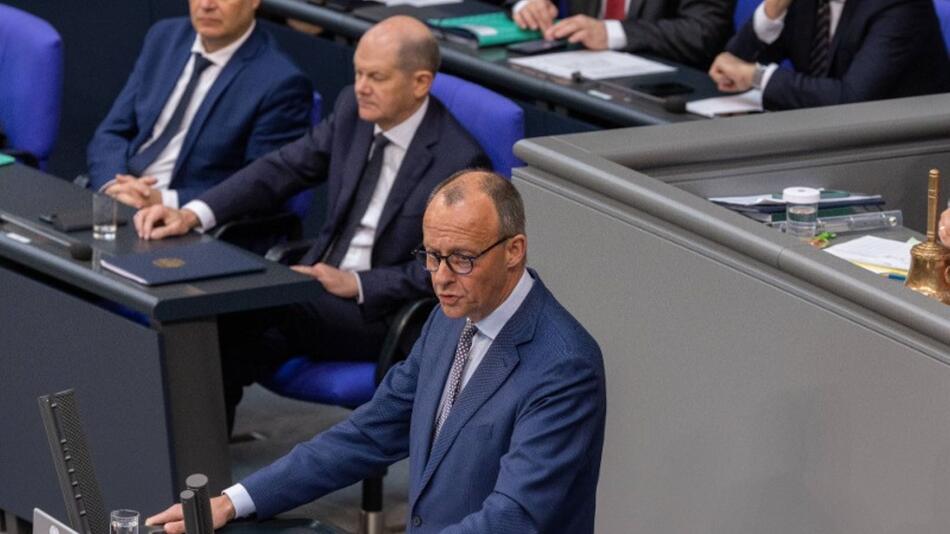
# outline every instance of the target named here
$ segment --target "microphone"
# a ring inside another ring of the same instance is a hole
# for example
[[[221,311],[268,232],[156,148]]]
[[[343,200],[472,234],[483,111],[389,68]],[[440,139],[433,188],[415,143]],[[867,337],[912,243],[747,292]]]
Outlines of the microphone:
[[[30,232],[34,233],[67,249],[71,257],[79,261],[89,261],[92,257],[92,248],[87,244],[69,239],[40,228],[21,218],[5,213],[0,212],[0,222],[12,224],[25,229]]]
[[[186,534],[213,534],[213,519],[210,504],[210,498],[207,486],[208,478],[204,474],[196,473],[187,477],[185,482],[187,489],[181,492],[180,496],[183,509],[186,530]]]

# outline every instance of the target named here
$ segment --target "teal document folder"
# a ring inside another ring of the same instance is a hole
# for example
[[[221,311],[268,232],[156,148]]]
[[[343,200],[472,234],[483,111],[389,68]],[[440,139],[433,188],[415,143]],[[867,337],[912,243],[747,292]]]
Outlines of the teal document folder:
[[[428,24],[437,31],[441,31],[443,38],[477,47],[487,47],[540,39],[543,35],[537,31],[521,29],[510,17],[505,11],[439,19],[427,19]]]

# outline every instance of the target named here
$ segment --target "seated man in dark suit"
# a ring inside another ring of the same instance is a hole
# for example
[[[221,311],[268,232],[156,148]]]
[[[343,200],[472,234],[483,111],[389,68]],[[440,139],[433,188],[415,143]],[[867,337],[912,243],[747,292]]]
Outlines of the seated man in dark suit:
[[[312,102],[312,83],[277,49],[273,39],[255,24],[254,13],[260,0],[190,0],[191,19],[172,19],[159,22],[149,31],[132,74],[88,146],[89,184],[137,208],[158,204],[177,208],[257,158],[302,135],[309,125]]]
[[[765,0],[757,9],[753,17],[728,44],[726,51],[718,56],[710,70],[710,75],[722,91],[741,92],[754,88],[763,90],[763,108],[771,110],[795,109],[943,92],[950,90],[950,65],[932,0]],[[795,70],[782,69],[776,64],[786,59],[790,60]]]
[[[596,492],[603,442],[606,404],[603,360],[597,343],[548,291],[535,271],[526,269],[527,242],[523,204],[513,184],[493,173],[474,171],[453,176],[435,190],[423,218],[424,247],[418,254],[430,276],[441,306],[430,317],[407,360],[391,368],[371,401],[333,428],[294,448],[292,452],[211,500],[214,527],[253,513],[265,519],[368,477],[378,476],[392,463],[409,456],[409,533],[586,534],[593,533]],[[180,504],[147,520],[147,524],[164,524],[168,534],[183,533]]]
[[[411,257],[411,252],[421,241],[421,218],[429,193],[443,178],[463,168],[491,165],[478,144],[429,91],[440,61],[438,44],[421,22],[407,17],[392,17],[371,28],[360,41],[354,57],[356,83],[353,89],[343,89],[332,115],[301,138],[255,162],[179,210],[157,205],[135,214],[136,229],[144,240],[183,234],[193,228],[207,229],[238,216],[272,210],[297,192],[328,181],[328,216],[314,245],[295,269],[318,280],[325,290],[318,298],[303,305],[221,319],[221,349],[229,423],[244,386],[273,371],[275,367],[294,354],[306,353],[315,356],[375,359],[386,335],[386,318],[406,302],[431,294],[427,274]]]
[[[519,0],[513,7],[512,16],[521,27],[542,30],[546,39],[567,39],[573,43],[580,43],[589,49],[597,50],[610,49],[649,54],[702,69],[707,68],[717,52],[721,50],[732,33],[735,0],[568,0],[570,16],[554,24],[558,12],[557,2],[550,0]]]

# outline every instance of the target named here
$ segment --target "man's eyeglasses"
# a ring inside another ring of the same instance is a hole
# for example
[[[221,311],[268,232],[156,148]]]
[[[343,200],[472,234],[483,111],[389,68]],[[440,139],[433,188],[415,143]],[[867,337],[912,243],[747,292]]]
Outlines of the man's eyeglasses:
[[[425,269],[430,272],[437,272],[443,260],[444,260],[451,271],[459,275],[466,275],[472,272],[475,260],[482,256],[495,247],[511,238],[511,236],[502,238],[479,253],[475,255],[469,255],[458,253],[454,253],[444,256],[437,253],[420,249],[413,251],[413,255],[423,264]]]

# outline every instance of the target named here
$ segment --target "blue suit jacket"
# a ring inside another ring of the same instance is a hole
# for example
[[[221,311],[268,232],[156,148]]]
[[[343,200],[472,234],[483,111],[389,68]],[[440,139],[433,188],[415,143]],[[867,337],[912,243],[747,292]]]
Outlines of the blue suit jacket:
[[[170,188],[178,191],[180,205],[184,204],[200,193],[223,180],[254,159],[302,135],[309,125],[312,102],[312,84],[277,48],[271,37],[258,25],[224,68],[200,106],[187,133],[173,172]],[[120,173],[127,173],[127,162],[151,136],[154,126],[190,56],[196,33],[187,17],[159,21],[148,32],[142,50],[128,81],[89,144],[87,155],[91,185],[97,189]]]
[[[299,139],[263,157],[199,198],[211,208],[219,224],[244,215],[266,213],[277,209],[294,194],[327,181],[328,216],[320,230],[315,244],[302,259],[301,264],[314,264],[322,258],[345,222],[347,211],[366,162],[373,135],[373,124],[359,119],[353,87],[342,89],[336,103],[333,114]],[[386,202],[377,227],[371,261],[371,269],[360,273],[364,299],[361,309],[364,319],[371,321],[385,316],[407,301],[432,294],[428,274],[410,254],[422,241],[422,218],[428,197],[436,185],[457,171],[473,167],[490,168],[490,161],[478,144],[435,97],[430,96],[428,109],[404,158]]]
[[[816,0],[795,0],[789,8],[781,36],[769,46],[757,39],[751,19],[728,44],[727,50],[741,58],[765,64],[790,59],[796,71],[779,68],[766,86],[763,97],[765,109],[777,110],[830,105],[950,91],[950,65],[932,0],[851,0],[846,2],[831,45],[831,65],[827,77],[815,77],[807,75],[812,40],[815,32]]]
[[[242,481],[254,501],[259,517],[268,517],[365,478],[381,474],[387,465],[410,456],[409,533],[593,533],[596,492],[604,433],[605,388],[602,358],[598,345],[575,319],[560,305],[532,271],[536,283],[520,308],[504,327],[458,398],[437,440],[431,444],[434,419],[464,321],[448,318],[436,308],[407,360],[392,368],[370,402],[356,410],[349,419],[297,447],[288,455]]]

